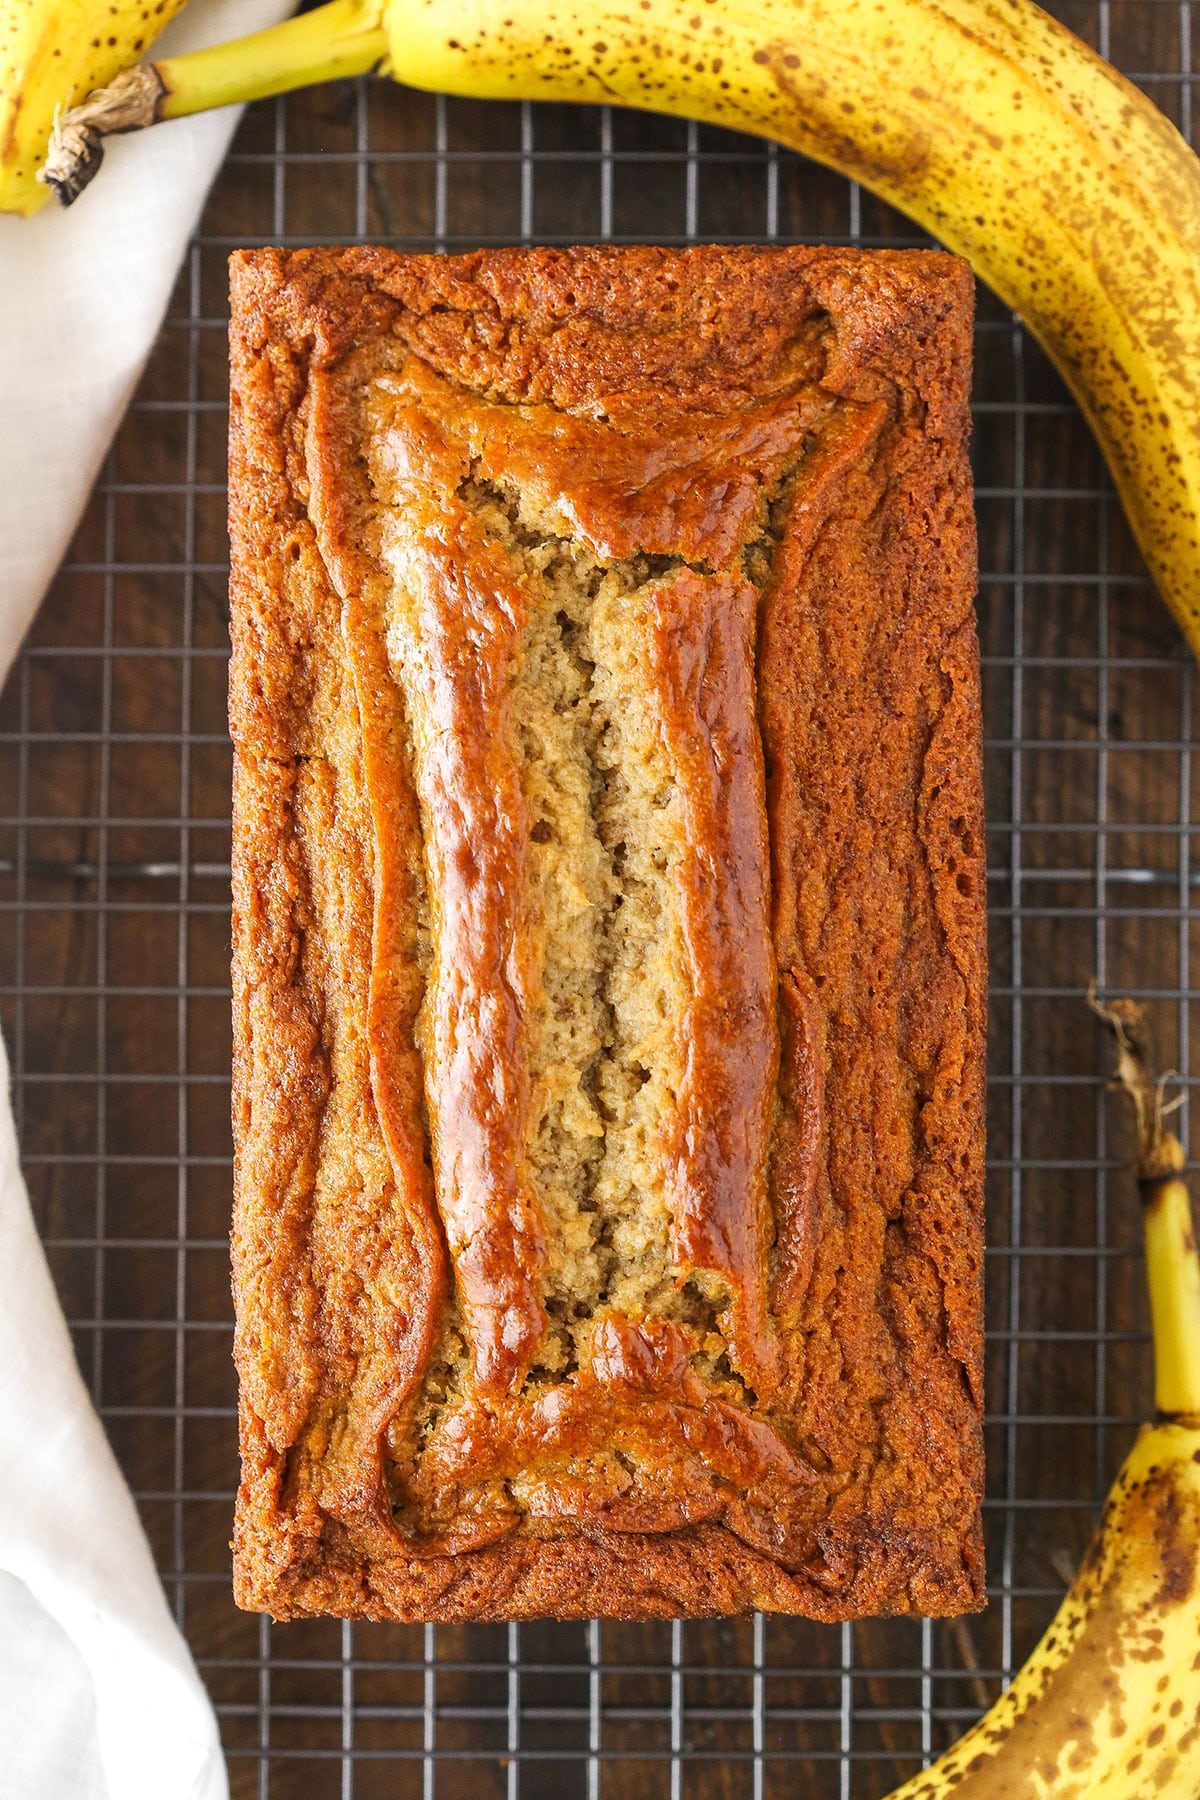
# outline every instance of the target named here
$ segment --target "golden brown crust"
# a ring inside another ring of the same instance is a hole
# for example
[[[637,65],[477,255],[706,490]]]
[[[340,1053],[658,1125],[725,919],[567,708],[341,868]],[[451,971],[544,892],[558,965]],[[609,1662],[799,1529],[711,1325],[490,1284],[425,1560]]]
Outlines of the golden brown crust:
[[[700,576],[687,569],[655,595],[648,621],[649,659],[657,677],[653,689],[664,738],[675,748],[687,841],[701,850],[685,865],[682,898],[683,925],[693,977],[691,999],[679,1029],[688,1045],[686,1071],[667,1151],[673,1177],[673,1243],[679,1264],[709,1269],[726,1278],[731,1299],[725,1328],[735,1365],[761,1401],[770,1397],[779,1382],[781,1350],[766,1304],[766,1254],[772,1237],[766,1175],[778,1066],[775,962],[770,941],[768,843],[761,737],[754,718],[758,589],[744,577]]]
[[[695,1614],[763,1607],[832,1619],[886,1611],[956,1612],[980,1603],[983,885],[973,527],[965,455],[970,275],[948,256],[805,250],[503,252],[451,260],[358,250],[235,257],[231,479],[235,797],[235,1259],[243,1460],[234,1574],[240,1602],[272,1611],[416,1618]],[[545,1339],[546,1231],[522,1158],[534,970],[526,904],[531,818],[509,761],[508,674],[528,605],[520,569],[460,498],[467,478],[526,495],[595,559],[667,559],[637,587],[643,679],[654,696],[689,830],[679,903],[692,999],[681,1027],[689,1057],[666,1145],[673,1263],[713,1281],[730,1370],[715,1372],[686,1321],[601,1309],[578,1367],[553,1380],[524,1380]],[[383,374],[422,571],[412,618],[390,612],[363,449],[363,391]],[[417,1423],[436,1343],[453,1327],[448,1260],[471,1364],[449,1404]],[[422,743],[396,681],[397,656],[429,696],[438,728]]]

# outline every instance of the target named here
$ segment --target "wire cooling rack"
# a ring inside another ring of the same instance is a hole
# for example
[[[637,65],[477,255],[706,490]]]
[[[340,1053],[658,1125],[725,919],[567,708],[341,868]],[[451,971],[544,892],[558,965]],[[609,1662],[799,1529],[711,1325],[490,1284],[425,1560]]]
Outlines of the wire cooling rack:
[[[600,110],[452,102],[360,82],[251,108],[192,245],[162,335],[71,550],[0,703],[0,985],[32,1200],[84,1370],[141,1509],[170,1597],[220,1714],[235,1795],[314,1800],[781,1796],[873,1800],[957,1735],[1022,1661],[1055,1606],[1150,1392],[1129,1136],[1101,1078],[1106,1055],[1083,1001],[1089,978],[1149,1001],[1167,1061],[1190,1070],[1197,808],[1192,786],[1193,664],[1141,570],[1090,435],[1040,351],[991,296],[980,294],[974,443],[980,519],[992,973],[988,1217],[988,1612],[967,1622],[887,1621],[840,1628],[763,1617],[722,1623],[399,1627],[318,1622],[276,1627],[233,1608],[227,1546],[236,1469],[227,1236],[230,1188],[228,970],[229,749],[226,735],[225,254],[238,245],[367,239],[418,249],[520,241],[820,239],[882,244],[927,242],[869,194],[774,147],[686,124]],[[1053,8],[1140,82],[1187,133],[1200,66],[1200,7],[1169,0],[1118,0]]]

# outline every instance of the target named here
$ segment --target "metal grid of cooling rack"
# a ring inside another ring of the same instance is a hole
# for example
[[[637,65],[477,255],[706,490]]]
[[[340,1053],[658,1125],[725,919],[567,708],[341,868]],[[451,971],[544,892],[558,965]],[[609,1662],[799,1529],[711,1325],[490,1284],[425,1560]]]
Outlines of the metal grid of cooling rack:
[[[992,967],[988,1294],[988,1612],[968,1622],[887,1621],[834,1629],[778,1618],[688,1624],[405,1628],[319,1622],[278,1628],[233,1609],[226,1550],[236,1467],[228,1285],[228,748],[225,733],[225,253],[242,243],[374,240],[417,249],[522,241],[802,238],[887,243],[924,241],[871,196],[773,147],[684,124],[602,111],[475,105],[358,83],[270,103],[248,112],[189,254],[159,342],[79,532],[0,704],[0,989],[32,1199],[84,1369],[138,1501],[175,1608],[218,1706],[236,1796],[596,1797],[806,1794],[869,1800],[918,1767],[976,1714],[1024,1657],[1054,1606],[1148,1395],[1148,1362],[1127,1135],[1104,1092],[1101,1048],[1082,1001],[1089,978],[1145,997],[1188,1093],[1197,809],[1191,778],[1193,668],[1145,579],[1087,432],[1045,360],[1004,309],[980,294],[976,396]],[[1187,133],[1199,67],[1200,7],[1173,0],[1091,1],[1054,10],[1142,82]]]

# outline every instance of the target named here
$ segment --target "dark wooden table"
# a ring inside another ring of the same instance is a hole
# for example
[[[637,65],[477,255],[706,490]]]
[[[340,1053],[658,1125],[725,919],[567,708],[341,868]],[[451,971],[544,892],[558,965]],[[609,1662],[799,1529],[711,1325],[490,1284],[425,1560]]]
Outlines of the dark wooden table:
[[[228,1274],[228,745],[226,735],[225,256],[239,244],[368,238],[421,249],[531,240],[793,237],[922,242],[897,214],[828,173],[753,141],[632,115],[442,102],[380,84],[335,87],[251,110],[215,188],[131,412],[0,708],[0,983],[31,1196],[82,1363],[138,1502],[170,1595],[219,1709],[238,1796],[396,1796],[877,1796],[958,1732],[1026,1654],[1053,1608],[1150,1393],[1127,1126],[1101,1080],[1107,1053],[1082,999],[1090,977],[1149,998],[1166,1060],[1187,1070],[1193,1014],[1193,665],[1146,581],[1087,430],[1039,351],[986,292],[978,308],[975,454],[981,528],[992,964],[989,1219],[989,1612],[963,1626],[897,1620],[841,1629],[780,1620],[675,1626],[392,1628],[322,1623],[275,1628],[232,1607],[227,1557],[235,1458]],[[1172,117],[1186,119],[1176,0],[1055,8],[1152,88]]]

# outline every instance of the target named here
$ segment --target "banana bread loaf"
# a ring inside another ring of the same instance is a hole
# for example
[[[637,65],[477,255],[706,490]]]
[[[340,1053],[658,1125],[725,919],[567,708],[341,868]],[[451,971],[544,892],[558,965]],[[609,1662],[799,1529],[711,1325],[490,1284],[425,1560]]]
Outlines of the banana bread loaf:
[[[234,1546],[237,1599],[282,1617],[311,1612],[422,1620],[707,1614],[761,1607],[831,1620],[884,1612],[955,1613],[981,1604],[981,1277],[985,951],[974,535],[966,448],[972,290],[967,267],[946,255],[801,248],[516,250],[444,259],[361,248],[234,257],[231,467],[236,1202],[233,1239],[243,1468]]]

